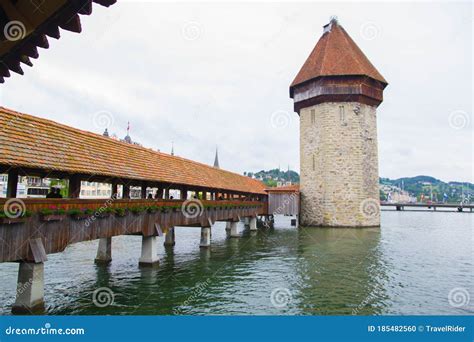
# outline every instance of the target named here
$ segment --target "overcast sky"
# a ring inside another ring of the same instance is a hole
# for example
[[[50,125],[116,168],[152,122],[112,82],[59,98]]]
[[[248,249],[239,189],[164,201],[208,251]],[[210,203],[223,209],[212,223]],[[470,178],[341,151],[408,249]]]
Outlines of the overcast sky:
[[[129,120],[132,139],[146,146],[169,153],[173,141],[176,155],[211,164],[218,145],[221,167],[237,172],[276,168],[299,170],[299,116],[293,112],[288,87],[322,33],[322,26],[334,15],[389,83],[378,111],[378,133],[380,176],[394,178],[424,174],[445,180],[473,181],[472,58],[472,37],[473,10],[470,2],[456,4],[444,3],[262,3],[218,4],[121,1],[107,9],[95,4],[92,16],[81,16],[83,31],[80,35],[63,31],[60,40],[50,39],[50,49],[40,49],[40,57],[32,68],[24,66],[25,76],[13,75],[0,89],[0,101],[3,106],[101,134],[105,128],[123,138]]]

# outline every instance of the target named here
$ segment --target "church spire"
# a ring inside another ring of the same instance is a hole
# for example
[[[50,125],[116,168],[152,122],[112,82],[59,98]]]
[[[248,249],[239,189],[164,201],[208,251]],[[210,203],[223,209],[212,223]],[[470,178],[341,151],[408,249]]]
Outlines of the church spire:
[[[220,168],[219,166],[218,153],[218,149],[216,146],[216,150],[214,163],[214,167],[219,168]]]
[[[129,134],[130,132],[130,122],[128,122],[127,127],[127,135],[125,136],[124,141],[128,143],[132,143],[132,140]]]
[[[174,142],[172,142],[171,153],[172,156],[174,156]]]

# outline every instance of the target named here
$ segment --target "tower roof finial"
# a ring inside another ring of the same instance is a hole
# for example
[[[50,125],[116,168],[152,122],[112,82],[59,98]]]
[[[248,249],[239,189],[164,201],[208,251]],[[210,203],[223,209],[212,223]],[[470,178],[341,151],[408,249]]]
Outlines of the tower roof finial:
[[[171,154],[173,157],[174,155],[174,143],[172,140]]]

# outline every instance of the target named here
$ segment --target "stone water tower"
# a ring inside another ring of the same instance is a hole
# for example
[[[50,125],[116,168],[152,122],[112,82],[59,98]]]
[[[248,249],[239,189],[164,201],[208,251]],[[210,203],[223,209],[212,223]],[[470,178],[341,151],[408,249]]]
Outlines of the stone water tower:
[[[322,36],[290,86],[290,96],[294,101],[294,109],[300,116],[300,160],[301,224],[307,226],[330,226],[367,227],[380,226],[376,109],[383,99],[383,91],[388,83],[372,64],[335,18],[324,27]]]

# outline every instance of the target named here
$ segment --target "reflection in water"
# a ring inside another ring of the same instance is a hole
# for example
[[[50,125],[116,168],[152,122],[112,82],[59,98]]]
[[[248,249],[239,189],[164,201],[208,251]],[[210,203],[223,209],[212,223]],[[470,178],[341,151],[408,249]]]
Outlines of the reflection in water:
[[[379,279],[383,276],[383,269],[379,263],[380,254],[378,247],[380,236],[380,230],[375,228],[359,229],[321,228],[317,229],[300,229],[299,234],[299,249],[300,261],[297,268],[302,280],[298,285],[301,295],[300,303],[304,303],[302,310],[308,314],[381,314],[381,303],[383,299],[383,289]]]
[[[276,229],[251,232],[240,227],[242,238],[227,238],[224,223],[213,228],[211,249],[199,249],[200,229],[177,227],[175,247],[160,248],[160,265],[156,268],[138,268],[142,238],[135,236],[113,237],[113,261],[108,267],[93,264],[98,241],[81,243],[68,247],[65,252],[48,256],[45,266],[45,296],[48,314],[134,314],[155,315],[188,314],[198,315],[211,314],[312,314],[474,314],[472,303],[459,308],[449,305],[448,294],[454,288],[464,288],[474,297],[472,272],[473,258],[472,215],[456,213],[396,212],[383,212],[381,229],[291,228],[288,216],[277,219]],[[0,313],[9,315],[15,293],[18,265],[13,263],[0,264]],[[114,304],[104,307],[97,307],[91,298],[98,288],[109,288],[114,294]]]

